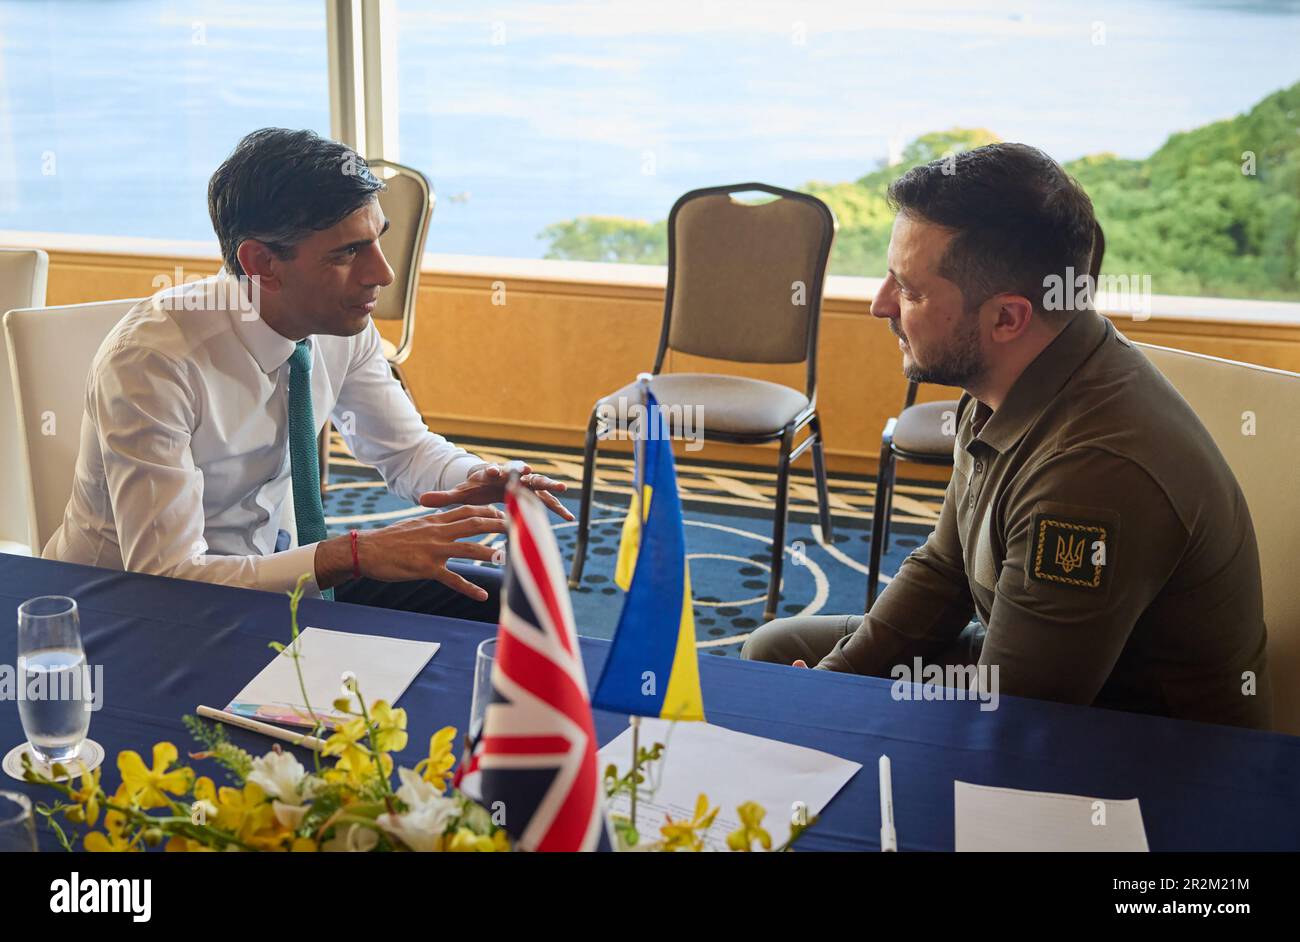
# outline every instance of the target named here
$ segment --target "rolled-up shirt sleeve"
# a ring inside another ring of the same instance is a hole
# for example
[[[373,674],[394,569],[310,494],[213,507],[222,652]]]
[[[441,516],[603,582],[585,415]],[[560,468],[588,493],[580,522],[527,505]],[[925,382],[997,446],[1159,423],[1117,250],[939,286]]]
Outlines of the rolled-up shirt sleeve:
[[[199,420],[197,402],[183,364],[154,349],[140,346],[123,346],[107,351],[87,389],[87,406],[98,430],[109,497],[125,570],[272,591],[292,590],[301,574],[308,574],[307,591],[318,592],[314,571],[315,543],[270,556],[234,556],[210,554],[205,538],[204,479],[191,454],[191,431]]]
[[[885,675],[893,665],[940,650],[956,640],[973,615],[974,606],[964,569],[955,515],[957,480],[956,474],[950,480],[936,528],[924,544],[907,556],[895,577],[880,594],[856,631],[843,639],[815,666],[821,669],[872,675]]]
[[[429,430],[414,405],[393,377],[383,352],[379,332],[372,322],[359,337],[332,416],[335,425],[358,460],[377,468],[391,492],[414,502],[426,491],[449,489],[465,481],[469,474],[485,461]]]

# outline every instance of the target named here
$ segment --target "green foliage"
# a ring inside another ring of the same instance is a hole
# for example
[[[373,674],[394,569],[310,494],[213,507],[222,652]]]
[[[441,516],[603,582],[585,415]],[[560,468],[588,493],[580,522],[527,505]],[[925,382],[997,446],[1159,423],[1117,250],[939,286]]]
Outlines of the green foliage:
[[[1155,293],[1283,299],[1300,299],[1300,83],[1266,97],[1246,114],[1172,136],[1145,161],[1124,161],[1107,154],[1088,157],[1065,165],[1091,195],[1107,235],[1106,272],[1151,274]]]
[[[182,717],[182,722],[193,738],[204,746],[206,756],[221,765],[230,779],[241,785],[245,782],[251,769],[253,758],[249,753],[229,741],[224,728],[218,723],[208,724],[196,716],[187,714]]]
[[[59,817],[66,815],[67,808],[76,807],[60,800],[51,805],[44,802],[38,802],[34,807],[38,815],[46,821],[47,825],[54,833],[62,848],[69,853],[74,851],[72,840],[59,822]]]
[[[538,237],[549,241],[549,248],[544,257],[552,259],[569,259],[624,263],[667,264],[666,228],[663,222],[653,223],[616,217],[583,216],[576,219],[548,226]]]
[[[1146,160],[1128,160],[1104,153],[1086,156],[1064,164],[1091,196],[1108,241],[1104,272],[1117,275],[1151,275],[1154,293],[1300,301],[1300,87],[1299,83],[1268,96],[1245,114],[1172,136]],[[880,165],[856,181],[839,183],[809,182],[803,189],[825,201],[837,215],[839,229],[830,266],[831,274],[883,275],[893,214],[884,198],[888,183],[913,166],[999,140],[989,129],[954,129],[922,135],[905,146],[895,166]],[[547,258],[666,264],[666,223],[586,216],[549,226],[539,237],[548,241]]]
[[[620,776],[616,765],[611,763],[604,769],[603,780],[607,800],[623,792],[631,793],[637,786],[645,783],[646,779],[645,771],[650,763],[660,761],[666,748],[664,743],[655,743],[651,748],[639,747],[635,764],[626,774]]]

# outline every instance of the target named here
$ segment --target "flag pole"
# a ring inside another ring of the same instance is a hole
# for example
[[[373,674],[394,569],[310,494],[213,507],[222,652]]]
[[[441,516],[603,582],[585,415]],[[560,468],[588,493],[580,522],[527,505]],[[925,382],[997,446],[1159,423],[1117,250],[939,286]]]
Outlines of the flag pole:
[[[638,527],[637,534],[638,556],[642,540],[646,516],[644,502],[646,443],[653,427],[648,404],[648,396],[652,374],[644,372],[637,375],[637,383],[643,409],[644,435],[634,438],[634,463],[633,498]],[[628,718],[632,731],[631,755],[632,786],[630,802],[630,818],[633,829],[637,829],[637,808],[638,786],[636,774],[639,750],[640,715],[634,714]]]
[[[638,551],[641,541],[641,532],[645,521],[644,492],[646,470],[645,465],[646,446],[652,427],[648,404],[648,395],[653,374],[642,372],[637,375],[637,383],[641,401],[644,426],[643,435],[634,438],[634,462],[633,499],[637,508],[638,534]]]
[[[633,759],[631,784],[632,785],[629,816],[633,830],[637,829],[637,804],[638,786],[636,768],[636,762],[639,751],[639,739],[640,715],[633,714],[628,718],[632,731],[632,755]]]

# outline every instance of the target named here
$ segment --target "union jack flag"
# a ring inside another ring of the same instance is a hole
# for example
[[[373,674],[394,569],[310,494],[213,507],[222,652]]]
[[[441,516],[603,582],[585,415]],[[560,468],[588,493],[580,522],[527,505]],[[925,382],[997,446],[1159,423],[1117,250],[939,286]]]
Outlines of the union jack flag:
[[[470,755],[458,773],[457,786],[491,810],[504,809],[504,825],[519,849],[541,851],[581,851],[607,848],[594,726],[564,570],[544,506],[531,491],[512,480],[507,490],[508,546],[499,628],[491,677],[492,693],[481,728],[469,744]]]

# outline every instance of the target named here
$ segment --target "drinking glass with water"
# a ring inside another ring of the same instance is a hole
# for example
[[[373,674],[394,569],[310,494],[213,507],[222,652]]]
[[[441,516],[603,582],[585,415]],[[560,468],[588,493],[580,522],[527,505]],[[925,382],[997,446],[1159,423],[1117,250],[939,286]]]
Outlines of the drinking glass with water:
[[[38,849],[30,799],[22,793],[4,790],[0,790],[0,853],[21,852],[34,852]]]
[[[487,708],[493,697],[491,677],[496,655],[497,638],[494,636],[481,642],[477,647],[474,679],[472,691],[471,710],[468,731],[468,739],[472,742],[481,734]]]
[[[18,676],[20,684],[18,703],[21,722],[35,758],[46,765],[73,760],[87,736],[91,713],[92,693],[79,628],[78,608],[74,599],[61,596],[42,596],[25,601],[18,609]]]

